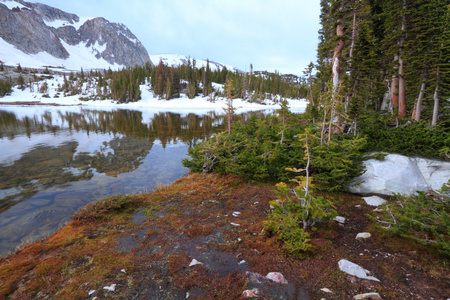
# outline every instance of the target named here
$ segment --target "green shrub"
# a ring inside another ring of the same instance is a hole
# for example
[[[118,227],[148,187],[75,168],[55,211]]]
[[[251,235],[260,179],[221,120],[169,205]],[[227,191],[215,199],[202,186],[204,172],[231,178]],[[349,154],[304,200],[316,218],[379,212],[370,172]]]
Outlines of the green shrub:
[[[268,120],[259,120],[256,116],[252,116],[245,124],[241,123],[236,123],[231,134],[220,133],[192,148],[188,150],[188,155],[192,158],[183,160],[183,165],[189,168],[194,172],[211,172],[235,174],[249,180],[274,182],[275,181],[287,180],[291,177],[285,168],[289,166],[297,166],[298,162],[303,155],[303,151],[293,146],[293,141],[296,140],[295,135],[301,132],[301,128],[286,126],[278,122],[277,118],[273,117]]]
[[[377,221],[379,226],[385,230],[389,234],[395,235],[414,240],[422,244],[435,247],[446,256],[450,257],[450,198],[444,195],[428,194],[421,192],[417,192],[417,194],[407,197],[400,195],[395,195],[395,202],[383,204],[381,216],[376,217],[370,216],[372,219]]]
[[[390,128],[379,123],[375,123],[370,126],[368,125],[363,127],[360,133],[367,135],[367,144],[363,149],[368,152],[383,151],[388,151],[391,153],[396,153],[409,156],[419,156],[439,158],[449,159],[442,149],[450,148],[450,131],[446,128],[437,126],[432,128],[424,121],[414,122],[395,128]]]
[[[367,140],[365,137],[344,135],[346,136],[335,136],[335,139],[327,143],[321,145],[317,144],[311,148],[312,164],[314,179],[316,183],[316,189],[320,190],[335,191],[341,191],[347,186],[351,184],[354,178],[362,174],[365,170],[363,163],[365,153],[361,150],[365,147]]]
[[[288,187],[286,183],[279,183],[275,192],[278,196],[276,200],[270,202],[273,208],[268,215],[268,220],[263,222],[263,224],[269,234],[278,235],[279,240],[283,242],[283,247],[289,253],[301,257],[311,248],[309,235],[306,230],[325,220],[328,220],[336,216],[333,205],[322,196],[316,197],[312,196],[306,186],[306,182],[310,180],[305,177],[296,177],[299,184],[292,188]]]

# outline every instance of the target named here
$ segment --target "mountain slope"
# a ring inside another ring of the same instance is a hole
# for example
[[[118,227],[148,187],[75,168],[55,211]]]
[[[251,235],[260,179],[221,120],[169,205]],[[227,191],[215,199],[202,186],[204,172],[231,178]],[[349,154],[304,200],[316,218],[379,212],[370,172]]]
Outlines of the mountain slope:
[[[103,18],[96,18],[82,21],[77,15],[68,13],[53,7],[38,3],[32,3],[21,0],[0,0],[0,61],[8,65],[20,64],[27,67],[40,67],[47,65],[62,67],[78,70],[82,67],[87,69],[94,68],[112,68],[116,69],[122,66],[142,65],[151,61],[146,49],[131,31],[123,24],[112,23]]]
[[[152,62],[157,65],[161,59],[165,65],[172,66],[176,66],[184,64],[187,64],[190,59],[192,64],[194,58],[185,55],[169,54],[155,54],[150,56]],[[221,70],[225,67],[230,71],[234,72],[236,71],[241,72],[232,66],[209,60],[209,64],[211,71]],[[206,59],[196,59],[196,67],[199,68],[206,67],[207,61]]]

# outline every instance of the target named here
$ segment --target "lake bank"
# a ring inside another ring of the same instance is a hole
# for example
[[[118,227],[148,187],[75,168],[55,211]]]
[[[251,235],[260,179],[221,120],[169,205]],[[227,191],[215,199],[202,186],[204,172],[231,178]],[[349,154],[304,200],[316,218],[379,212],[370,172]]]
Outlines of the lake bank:
[[[241,299],[242,292],[253,284],[248,275],[281,272],[289,284],[266,282],[260,285],[264,298],[282,299],[351,299],[354,295],[374,291],[380,293],[383,299],[402,299],[439,298],[449,292],[444,283],[448,278],[446,265],[441,258],[426,252],[424,247],[396,239],[382,237],[372,226],[365,214],[372,211],[359,196],[347,194],[325,195],[333,198],[339,214],[347,217],[348,221],[344,226],[332,221],[319,227],[311,234],[314,250],[305,261],[284,254],[276,237],[268,237],[262,229],[270,201],[275,197],[273,185],[247,183],[234,176],[211,174],[192,174],[151,193],[131,196],[117,196],[87,206],[76,214],[72,222],[47,239],[29,246],[13,255],[0,260],[0,298],[20,299],[41,297],[81,299],[92,298],[152,298],[176,299],[195,298]],[[349,259],[371,271],[381,282],[358,279],[339,271],[337,262],[341,259]],[[364,231],[372,232],[373,238],[363,241],[354,239],[356,234]],[[202,264],[189,267],[194,258]],[[321,288],[326,288],[334,293],[328,294]]]

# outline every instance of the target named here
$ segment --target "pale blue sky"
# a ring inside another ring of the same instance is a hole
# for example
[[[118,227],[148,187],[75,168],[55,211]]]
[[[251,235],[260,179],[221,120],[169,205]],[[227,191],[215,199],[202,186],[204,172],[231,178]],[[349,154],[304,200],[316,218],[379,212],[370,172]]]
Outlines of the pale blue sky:
[[[242,70],[249,70],[249,65],[253,64],[254,70],[279,71],[284,74],[291,73],[300,75],[311,61],[315,62],[318,39],[320,5],[318,0],[106,0],[31,0],[56,7],[82,17],[103,17],[111,21],[125,24],[145,46],[149,54],[185,54],[197,59],[209,59],[236,67]]]

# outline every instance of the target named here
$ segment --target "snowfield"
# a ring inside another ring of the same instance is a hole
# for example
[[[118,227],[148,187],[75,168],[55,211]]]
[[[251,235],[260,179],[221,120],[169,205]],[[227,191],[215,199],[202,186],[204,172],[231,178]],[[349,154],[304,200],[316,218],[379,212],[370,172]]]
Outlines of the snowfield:
[[[222,114],[227,99],[218,97],[214,103],[209,101],[209,97],[199,96],[193,99],[189,99],[186,95],[182,94],[181,98],[166,100],[156,98],[148,85],[140,85],[142,99],[136,102],[124,103],[117,103],[112,100],[80,100],[80,97],[85,97],[88,95],[77,95],[64,97],[62,93],[57,93],[58,85],[63,85],[63,76],[59,75],[55,75],[53,79],[46,80],[49,89],[48,94],[50,98],[43,97],[43,94],[38,92],[38,88],[37,83],[32,92],[28,87],[24,91],[15,86],[11,95],[0,98],[0,104],[11,103],[18,105],[22,102],[37,102],[41,104],[72,106],[80,105],[87,107],[94,107],[104,109],[112,109],[116,108],[127,109],[141,109],[159,111],[165,111],[181,113],[203,113],[211,111],[215,111]],[[266,100],[266,105],[248,102],[238,98],[233,100],[233,105],[236,109],[236,113],[249,111],[272,110],[280,108],[280,105],[271,100]],[[292,112],[299,113],[303,113],[308,103],[306,100],[298,100],[288,99],[289,106]],[[223,85],[217,84],[212,84],[215,90],[223,89]],[[1,105],[0,108],[5,107],[5,105]],[[42,80],[39,84],[43,84]]]

